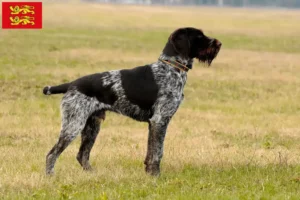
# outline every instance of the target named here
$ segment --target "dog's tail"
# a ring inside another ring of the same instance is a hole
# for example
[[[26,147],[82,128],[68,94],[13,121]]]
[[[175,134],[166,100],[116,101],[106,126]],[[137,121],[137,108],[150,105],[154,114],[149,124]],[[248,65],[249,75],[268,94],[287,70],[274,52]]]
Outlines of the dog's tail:
[[[71,83],[66,83],[56,86],[48,86],[44,87],[43,92],[43,94],[47,95],[58,94],[65,93],[67,92],[69,87]]]

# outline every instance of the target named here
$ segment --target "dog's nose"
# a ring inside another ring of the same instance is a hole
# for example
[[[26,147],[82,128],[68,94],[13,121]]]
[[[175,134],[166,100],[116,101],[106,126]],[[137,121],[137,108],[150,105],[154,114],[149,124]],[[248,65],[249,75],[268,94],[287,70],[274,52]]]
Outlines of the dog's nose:
[[[216,43],[217,47],[221,47],[222,45],[222,44],[219,40],[215,39],[215,45]]]

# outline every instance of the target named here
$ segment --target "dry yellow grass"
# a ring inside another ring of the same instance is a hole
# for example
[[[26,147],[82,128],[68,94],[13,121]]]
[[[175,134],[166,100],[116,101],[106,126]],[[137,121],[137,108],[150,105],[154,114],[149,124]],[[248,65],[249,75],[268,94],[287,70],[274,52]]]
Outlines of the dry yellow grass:
[[[31,198],[46,199],[52,198],[73,199],[126,199],[145,198],[152,199],[243,198],[248,199],[265,198],[297,198],[299,182],[295,181],[299,177],[300,145],[300,109],[299,102],[300,98],[299,81],[300,66],[298,37],[300,33],[300,15],[298,11],[241,9],[225,8],[160,7],[80,4],[66,4],[44,3],[44,29],[33,31],[0,31],[0,198],[15,199]],[[82,172],[75,158],[80,142],[79,138],[63,153],[57,163],[55,177],[49,178],[44,175],[45,156],[57,139],[60,127],[59,103],[61,96],[44,97],[41,93],[41,88],[48,84],[56,84],[73,79],[86,74],[114,69],[127,68],[150,63],[156,60],[170,32],[181,26],[193,26],[201,28],[210,35],[220,38],[224,47],[210,69],[198,64],[189,72],[187,85],[185,89],[185,101],[170,124],[165,144],[165,151],[162,169],[163,176],[159,179],[153,179],[144,174],[142,162],[146,153],[147,125],[112,113],[108,114],[91,155],[91,161],[96,171],[89,173]]]

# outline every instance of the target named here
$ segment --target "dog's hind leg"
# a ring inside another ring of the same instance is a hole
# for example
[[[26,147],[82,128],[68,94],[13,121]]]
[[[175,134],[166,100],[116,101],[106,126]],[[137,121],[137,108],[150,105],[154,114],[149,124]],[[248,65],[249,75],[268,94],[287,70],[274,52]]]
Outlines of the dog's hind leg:
[[[54,173],[54,166],[56,161],[59,156],[76,137],[84,128],[87,120],[90,114],[91,108],[89,103],[90,103],[89,99],[84,96],[77,94],[73,92],[73,93],[68,94],[63,98],[61,106],[62,112],[62,126],[60,136],[58,141],[53,147],[47,155],[46,160],[46,174],[50,175]]]
[[[54,166],[56,161],[59,156],[67,147],[76,137],[78,134],[84,127],[84,122],[80,122],[83,120],[77,118],[77,120],[81,120],[73,123],[65,124],[63,125],[58,142],[56,143],[47,155],[46,160],[46,174],[53,174],[54,172]]]
[[[94,113],[89,117],[83,130],[81,134],[81,145],[78,153],[76,158],[84,170],[92,170],[89,160],[91,150],[95,142],[97,136],[100,130],[101,120],[105,120],[105,112],[106,111],[102,110]]]

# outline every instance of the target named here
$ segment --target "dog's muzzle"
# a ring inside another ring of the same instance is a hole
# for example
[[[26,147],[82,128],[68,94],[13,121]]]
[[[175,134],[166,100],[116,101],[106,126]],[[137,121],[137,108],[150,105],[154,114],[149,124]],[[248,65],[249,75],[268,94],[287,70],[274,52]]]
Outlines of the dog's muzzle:
[[[213,60],[217,55],[222,45],[222,44],[219,40],[215,39],[211,39],[211,42],[210,40],[208,48],[203,50],[199,52],[198,60],[201,62],[207,63],[208,65],[209,66],[210,66]]]

